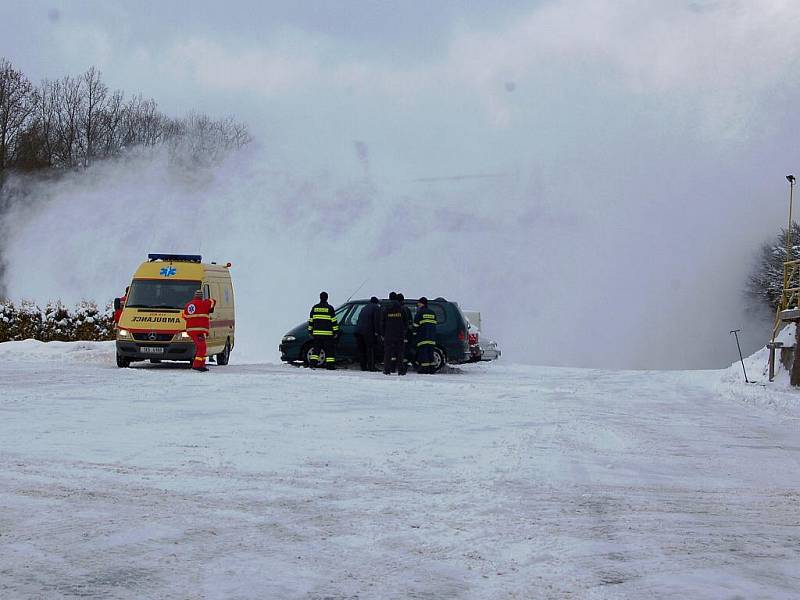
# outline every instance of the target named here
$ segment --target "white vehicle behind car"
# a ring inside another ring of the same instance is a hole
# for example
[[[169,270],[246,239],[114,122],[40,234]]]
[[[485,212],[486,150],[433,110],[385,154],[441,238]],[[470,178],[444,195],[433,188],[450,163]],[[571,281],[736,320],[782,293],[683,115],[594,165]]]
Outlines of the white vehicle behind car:
[[[468,335],[471,358],[471,362],[488,361],[496,360],[501,356],[501,352],[498,348],[497,344],[494,340],[490,340],[482,335],[482,324],[480,311],[463,311],[469,325]]]

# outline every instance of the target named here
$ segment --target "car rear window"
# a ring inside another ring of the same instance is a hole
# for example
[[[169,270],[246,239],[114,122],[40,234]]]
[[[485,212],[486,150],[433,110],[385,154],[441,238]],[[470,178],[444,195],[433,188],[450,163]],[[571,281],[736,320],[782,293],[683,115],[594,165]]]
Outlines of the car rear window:
[[[429,303],[428,308],[433,311],[436,316],[437,320],[437,324],[442,324],[447,322],[447,313],[442,305],[439,304]],[[406,302],[406,306],[410,308],[412,313],[412,317],[416,315],[417,307],[415,303],[412,305]]]

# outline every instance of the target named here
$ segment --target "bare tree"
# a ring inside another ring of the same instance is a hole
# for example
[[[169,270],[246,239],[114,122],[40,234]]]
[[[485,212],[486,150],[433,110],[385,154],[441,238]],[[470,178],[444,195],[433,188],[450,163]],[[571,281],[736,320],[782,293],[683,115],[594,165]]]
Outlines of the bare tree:
[[[83,96],[81,105],[80,118],[84,143],[84,152],[83,163],[85,168],[95,156],[95,144],[99,134],[101,119],[107,101],[108,89],[101,79],[101,73],[91,66],[82,77]]]
[[[237,150],[242,148],[251,142],[252,138],[247,129],[246,124],[236,121],[231,117],[226,120],[228,133],[232,146],[232,148]]]
[[[249,143],[250,137],[245,126],[232,118],[214,119],[203,113],[192,112],[182,118],[169,118],[160,111],[155,101],[138,95],[126,100],[122,91],[110,91],[96,68],[92,67],[79,77],[68,76],[54,81],[44,80],[38,88],[33,86],[21,72],[13,68],[9,61],[0,58],[0,175],[9,167],[24,169],[87,167],[94,159],[114,156],[126,149],[137,146],[150,147],[166,144],[173,160],[184,162],[187,166],[209,164],[219,161],[224,155]]]
[[[132,97],[124,107],[123,123],[124,133],[122,137],[122,147],[130,147],[138,145],[147,146],[154,146],[161,142],[164,131],[165,117],[158,111],[156,102],[152,99],[145,99],[140,95]]]
[[[191,112],[187,117],[180,119],[170,119],[164,129],[165,141],[168,145],[173,157],[196,165],[209,164],[220,161],[224,155],[242,147],[250,141],[250,137],[244,125],[231,118],[215,120],[203,113]]]
[[[37,125],[40,130],[42,143],[41,148],[41,160],[48,167],[53,167],[55,164],[55,146],[56,124],[60,91],[60,85],[58,81],[43,80],[39,88],[40,101],[38,107],[36,119]]]
[[[7,59],[0,58],[0,177],[15,155],[17,150],[16,143],[21,133],[29,126],[38,104],[38,94],[34,87],[21,71],[16,70]]]
[[[152,98],[142,102],[139,107],[138,123],[139,129],[140,143],[146,146],[154,146],[161,142],[163,135],[163,128],[165,117],[158,111],[156,102]]]
[[[102,121],[102,152],[105,157],[112,156],[118,153],[122,146],[122,140],[123,126],[125,114],[124,107],[124,94],[119,90],[115,90],[110,96],[101,117]]]
[[[82,152],[83,141],[80,129],[80,119],[82,104],[83,83],[81,79],[67,76],[61,80],[59,88],[59,96],[57,108],[57,139],[59,154],[59,161],[62,166],[71,167],[76,166],[79,162]]]

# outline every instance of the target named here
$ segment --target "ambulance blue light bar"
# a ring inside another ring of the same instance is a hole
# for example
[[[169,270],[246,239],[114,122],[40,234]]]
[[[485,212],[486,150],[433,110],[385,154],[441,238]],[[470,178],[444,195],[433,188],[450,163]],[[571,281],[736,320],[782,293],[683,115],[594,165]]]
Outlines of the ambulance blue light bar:
[[[202,258],[201,255],[192,255],[170,254],[151,253],[147,255],[150,262],[158,260],[167,261],[189,262],[198,263],[202,262]]]

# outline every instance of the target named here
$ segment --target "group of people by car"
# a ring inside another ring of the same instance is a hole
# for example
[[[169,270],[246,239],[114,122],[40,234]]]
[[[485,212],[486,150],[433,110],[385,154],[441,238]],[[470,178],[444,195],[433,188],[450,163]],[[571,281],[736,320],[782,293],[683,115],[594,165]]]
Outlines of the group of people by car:
[[[376,371],[376,351],[382,341],[383,348],[383,373],[388,375],[397,371],[399,375],[406,375],[410,364],[406,357],[406,345],[412,343],[416,352],[416,360],[419,373],[431,374],[435,371],[434,350],[436,343],[436,315],[428,306],[428,299],[422,296],[417,302],[417,311],[412,319],[411,309],[404,305],[405,299],[402,293],[390,292],[388,305],[383,306],[375,295],[359,314],[355,330],[361,371]],[[328,294],[323,291],[320,295],[320,301],[311,308],[308,321],[308,330],[313,339],[313,344],[309,364],[311,368],[323,367],[335,370],[335,353],[339,332],[339,328],[334,309],[328,302]]]

